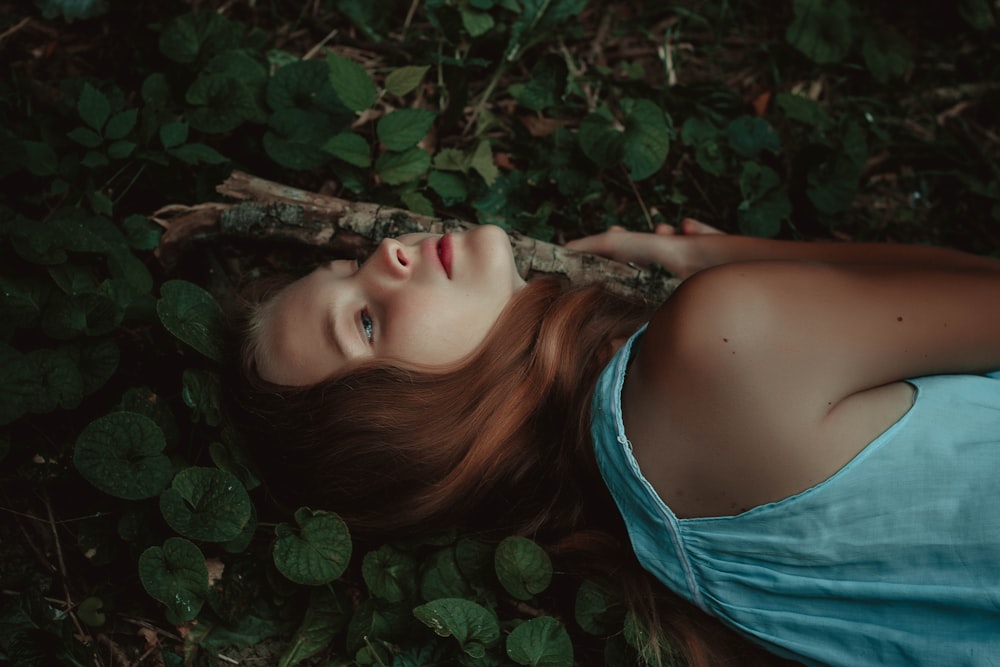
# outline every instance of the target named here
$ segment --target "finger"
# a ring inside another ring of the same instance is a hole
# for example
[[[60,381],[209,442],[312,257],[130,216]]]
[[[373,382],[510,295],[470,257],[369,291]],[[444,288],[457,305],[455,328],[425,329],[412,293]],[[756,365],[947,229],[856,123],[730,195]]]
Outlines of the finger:
[[[674,235],[678,232],[674,226],[664,223],[658,223],[654,229],[654,234],[665,235]]]
[[[690,234],[694,235],[703,234],[723,234],[726,233],[712,226],[692,218],[685,218],[681,223],[681,228],[684,234]]]

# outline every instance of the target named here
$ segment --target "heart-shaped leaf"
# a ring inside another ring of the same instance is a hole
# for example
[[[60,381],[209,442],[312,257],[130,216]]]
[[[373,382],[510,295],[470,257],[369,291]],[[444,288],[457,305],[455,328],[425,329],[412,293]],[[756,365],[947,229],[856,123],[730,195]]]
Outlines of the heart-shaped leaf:
[[[191,467],[179,472],[174,478],[170,489],[163,492],[160,498],[160,509],[168,524],[180,534],[191,539],[218,542],[228,541],[238,536],[252,514],[251,502],[245,489],[236,477],[225,471],[213,468]]]
[[[322,585],[335,580],[342,574],[350,559],[352,544],[346,524],[335,514],[323,511],[314,511],[307,508],[299,508],[294,515],[299,530],[286,523],[279,524],[275,530],[277,538],[272,551],[273,559],[278,570],[291,581],[306,585]]]
[[[161,430],[151,419],[132,412],[113,412],[90,423],[81,433],[77,440],[74,452],[74,465],[84,478],[100,490],[113,496],[130,500],[135,500],[152,497],[158,494],[169,484],[173,471],[170,461],[162,452],[166,444]]]
[[[143,586],[150,596],[166,605],[177,621],[182,622],[193,620],[201,609],[208,591],[208,572],[204,556],[195,544],[181,538],[173,537],[166,540],[162,547],[150,547],[141,554],[139,560],[139,575]]]

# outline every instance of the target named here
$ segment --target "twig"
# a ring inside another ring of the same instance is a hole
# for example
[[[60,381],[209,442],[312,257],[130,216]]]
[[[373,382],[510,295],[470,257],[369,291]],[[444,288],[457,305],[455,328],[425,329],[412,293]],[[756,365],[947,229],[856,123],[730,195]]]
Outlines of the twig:
[[[31,536],[20,521],[16,521],[17,525],[23,536],[25,542],[38,560],[42,567],[53,573],[58,569],[53,566],[44,553],[34,542]],[[9,499],[6,493],[4,493],[5,502],[9,503]],[[19,513],[8,510],[18,516]],[[38,519],[31,517],[32,518],[44,522],[44,519]]]
[[[168,631],[153,625],[147,621],[141,619],[125,617],[120,617],[123,621],[139,627],[147,629],[157,634],[165,637],[177,642],[183,642],[184,640],[181,636],[172,633]]]
[[[116,662],[120,664],[124,667],[129,667],[131,661],[121,648],[116,645],[105,633],[99,633],[96,637],[97,642],[106,646],[108,649],[112,659],[113,664]]]
[[[406,15],[402,29],[401,38],[405,38],[406,33],[411,24],[413,18],[420,1],[421,0],[413,0]]]
[[[712,212],[714,220],[719,218],[718,212],[714,205],[714,204],[700,185],[696,178],[694,178],[688,169],[682,165],[682,168],[690,179],[692,183]]]
[[[68,584],[69,580],[68,572],[66,568],[57,527],[52,509],[50,498],[46,490],[43,494],[43,501],[45,505],[49,524],[53,535],[59,568],[62,578],[62,584],[67,608],[67,612],[76,627],[79,634],[85,637],[90,635],[84,630],[76,616],[71,610],[75,605],[72,601],[72,597],[70,593]]]
[[[0,511],[4,511],[14,515],[40,522],[48,522],[48,519],[36,516],[28,513],[22,512],[6,507],[0,506]],[[110,512],[95,512],[95,513],[72,518],[59,520],[54,523],[58,524],[70,523],[95,518],[110,514]]]
[[[338,34],[339,30],[338,29],[334,29],[308,51],[300,58],[304,61],[312,58],[334,37]]]
[[[19,31],[27,25],[31,21],[31,17],[26,17],[19,22],[13,26],[9,28],[0,35],[0,42]]]
[[[627,172],[624,166],[621,167],[625,173],[625,177],[630,185],[633,192],[642,211],[650,231],[654,231],[654,227],[651,215],[650,214],[639,191],[634,182]]]

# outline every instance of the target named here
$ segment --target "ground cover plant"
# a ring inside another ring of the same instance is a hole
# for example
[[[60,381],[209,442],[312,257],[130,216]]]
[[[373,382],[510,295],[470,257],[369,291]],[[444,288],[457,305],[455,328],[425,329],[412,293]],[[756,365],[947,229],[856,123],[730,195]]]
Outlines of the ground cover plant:
[[[541,547],[519,536],[492,545],[461,531],[414,544],[356,545],[336,514],[307,507],[283,514],[268,506],[257,472],[219,412],[222,310],[205,288],[234,265],[229,249],[209,249],[167,271],[154,255],[162,231],[148,215],[165,204],[210,202],[216,186],[234,167],[303,188],[501,226],[555,242],[619,224],[640,230],[693,215],[734,232],[779,237],[931,242],[989,254],[1000,248],[1000,51],[996,4],[988,0],[891,5],[850,0],[622,2],[603,0],[288,0],[213,1],[2,0],[0,4],[0,183],[0,662],[22,665],[318,664],[323,665],[630,665],[642,662],[643,632],[598,585],[564,576]],[[269,266],[291,261],[275,248],[255,248],[240,256]]]

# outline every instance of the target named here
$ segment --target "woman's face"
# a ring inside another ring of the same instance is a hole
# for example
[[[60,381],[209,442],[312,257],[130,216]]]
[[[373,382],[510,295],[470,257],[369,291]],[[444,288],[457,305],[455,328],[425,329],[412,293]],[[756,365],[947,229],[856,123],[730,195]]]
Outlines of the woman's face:
[[[483,340],[514,293],[526,284],[517,273],[507,235],[499,227],[483,226],[461,234],[413,234],[385,240],[362,266],[351,260],[332,261],[282,290],[265,310],[259,331],[258,371],[264,380],[288,386],[310,385],[341,372],[361,362],[375,358],[391,360],[414,366],[445,366],[458,361],[473,351]]]

